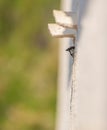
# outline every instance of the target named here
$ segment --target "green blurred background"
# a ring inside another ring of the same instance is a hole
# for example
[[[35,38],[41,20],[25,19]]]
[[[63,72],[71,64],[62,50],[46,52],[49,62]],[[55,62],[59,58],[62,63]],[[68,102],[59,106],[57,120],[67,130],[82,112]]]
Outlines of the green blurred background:
[[[48,31],[47,26],[48,22],[53,22],[52,10],[59,8],[60,2],[59,0],[0,0],[0,130],[54,130],[55,126],[56,99],[57,74],[57,61],[58,45],[56,39],[52,39]]]

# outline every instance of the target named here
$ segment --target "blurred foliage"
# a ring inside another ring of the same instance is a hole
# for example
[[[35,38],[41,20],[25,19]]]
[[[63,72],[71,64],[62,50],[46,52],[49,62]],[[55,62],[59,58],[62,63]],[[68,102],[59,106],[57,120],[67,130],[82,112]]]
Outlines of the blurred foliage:
[[[54,128],[55,111],[56,101],[56,90],[57,68],[57,44],[54,43],[49,35],[47,27],[47,23],[53,20],[52,17],[52,10],[55,8],[59,8],[59,0],[0,0],[0,130],[53,130]]]

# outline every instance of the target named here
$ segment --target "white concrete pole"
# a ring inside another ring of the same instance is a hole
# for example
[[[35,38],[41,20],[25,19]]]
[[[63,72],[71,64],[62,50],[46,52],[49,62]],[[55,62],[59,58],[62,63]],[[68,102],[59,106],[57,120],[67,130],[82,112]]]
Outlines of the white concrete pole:
[[[69,88],[69,84],[71,79],[72,60],[72,57],[70,56],[68,52],[64,51],[73,44],[71,38],[63,38],[65,39],[60,39],[59,54],[59,70],[58,87],[58,92],[57,96],[58,94],[57,109],[57,115],[56,126],[56,130],[69,130],[70,128],[71,123],[70,120],[70,107],[71,85]],[[77,11],[75,10],[77,5],[76,2],[77,0],[73,3],[73,1],[74,0],[62,0],[61,3],[61,10],[68,11]],[[73,9],[73,7],[72,3],[73,4],[74,4],[75,9],[74,7]]]

